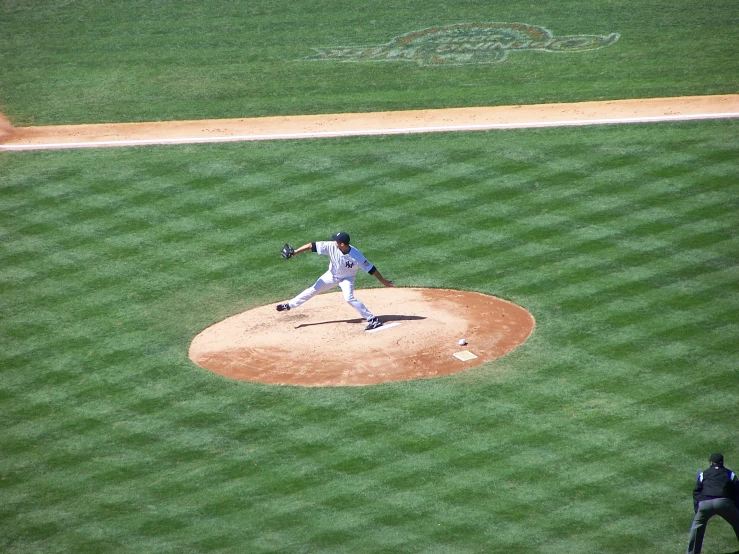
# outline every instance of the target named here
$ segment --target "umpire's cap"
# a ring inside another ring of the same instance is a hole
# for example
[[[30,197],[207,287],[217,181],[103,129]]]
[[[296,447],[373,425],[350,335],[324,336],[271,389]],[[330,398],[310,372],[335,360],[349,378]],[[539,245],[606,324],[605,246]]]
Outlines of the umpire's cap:
[[[714,453],[710,455],[709,461],[712,463],[720,465],[723,465],[724,461],[724,457],[722,454],[718,453]]]
[[[332,234],[332,239],[341,243],[348,244],[350,244],[350,236],[345,232],[340,232],[333,235]]]

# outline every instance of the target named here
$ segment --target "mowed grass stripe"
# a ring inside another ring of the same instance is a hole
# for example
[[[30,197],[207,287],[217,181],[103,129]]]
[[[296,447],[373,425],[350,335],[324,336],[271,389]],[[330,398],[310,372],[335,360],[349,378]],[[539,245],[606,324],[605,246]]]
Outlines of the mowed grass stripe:
[[[708,451],[722,444],[729,458],[736,389],[735,260],[726,185],[707,188],[700,171],[679,173],[674,200],[667,180],[650,181],[656,162],[639,166],[642,132],[673,153],[685,138],[692,140],[689,160],[717,161],[709,152],[731,153],[732,125],[723,121],[663,126],[656,137],[648,129],[605,128],[582,135],[573,130],[336,140],[329,153],[319,142],[124,151],[30,154],[12,181],[18,184],[40,174],[41,208],[33,208],[33,195],[3,228],[14,249],[0,252],[15,270],[4,274],[2,337],[8,337],[0,398],[7,418],[0,483],[9,501],[0,523],[14,544],[27,535],[33,550],[223,551],[399,551],[666,552],[682,546],[689,519],[689,483]],[[482,367],[440,379],[356,389],[305,389],[230,382],[196,368],[185,358],[188,341],[206,325],[252,306],[276,301],[307,286],[326,264],[316,256],[284,263],[274,245],[318,239],[345,227],[384,274],[403,285],[463,288],[503,296],[532,310],[538,327],[522,349]],[[61,162],[79,168],[74,177],[55,183],[59,175],[43,169]],[[614,186],[609,168],[629,168],[625,186]],[[17,203],[25,195],[14,186],[0,191]],[[92,193],[89,212],[75,201]],[[733,177],[727,163],[718,174],[725,182]],[[731,536],[712,534],[729,549]],[[295,186],[299,202],[285,201]],[[660,466],[644,465],[648,459],[665,459]],[[98,183],[98,166],[110,182]],[[709,432],[695,438],[696,424]]]

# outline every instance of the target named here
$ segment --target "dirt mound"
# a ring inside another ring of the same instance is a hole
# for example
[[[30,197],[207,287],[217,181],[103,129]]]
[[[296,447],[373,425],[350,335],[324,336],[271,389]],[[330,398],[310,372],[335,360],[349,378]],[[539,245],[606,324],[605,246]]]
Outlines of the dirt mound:
[[[373,331],[364,332],[366,322],[336,293],[319,295],[298,309],[278,313],[273,305],[259,307],[231,317],[206,329],[195,338],[190,346],[189,358],[201,367],[233,379],[275,384],[310,386],[354,386],[441,376],[466,370],[507,354],[523,343],[533,331],[534,319],[525,309],[504,300],[479,293],[437,289],[392,288],[359,290],[356,295],[383,321],[383,326]],[[463,337],[469,343],[463,347],[457,343]]]

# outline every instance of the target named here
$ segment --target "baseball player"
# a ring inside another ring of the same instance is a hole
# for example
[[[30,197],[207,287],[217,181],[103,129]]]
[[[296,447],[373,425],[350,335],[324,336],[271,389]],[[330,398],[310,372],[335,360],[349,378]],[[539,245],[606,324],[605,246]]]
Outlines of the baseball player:
[[[296,308],[307,301],[318,293],[338,285],[341,289],[345,300],[361,314],[367,321],[366,332],[379,327],[383,324],[369,311],[365,305],[354,296],[354,282],[356,273],[360,269],[375,277],[386,287],[393,287],[393,282],[384,278],[373,264],[367,260],[361,252],[350,245],[350,237],[345,231],[332,235],[332,241],[321,241],[308,243],[295,250],[287,244],[283,247],[282,256],[287,259],[299,254],[310,251],[330,257],[329,268],[313,285],[287,302],[276,305],[277,311],[284,311]]]

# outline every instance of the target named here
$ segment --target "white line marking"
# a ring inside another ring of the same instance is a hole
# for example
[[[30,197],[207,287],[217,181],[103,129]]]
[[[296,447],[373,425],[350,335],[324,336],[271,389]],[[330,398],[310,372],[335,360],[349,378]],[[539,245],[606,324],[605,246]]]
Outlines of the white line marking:
[[[0,144],[0,150],[25,150],[48,149],[83,148],[126,146],[201,144],[231,142],[317,138],[330,138],[343,137],[459,131],[496,130],[535,128],[567,126],[580,126],[683,121],[728,118],[739,118],[739,112],[728,112],[724,113],[692,114],[655,116],[552,121],[536,121],[512,123],[494,123],[459,125],[422,126],[414,127],[377,129],[361,129],[334,131],[264,134],[228,136],[161,138],[123,140],[36,144]]]
[[[402,323],[398,322],[392,322],[394,323],[384,324],[377,328],[367,331],[365,332],[369,333],[373,333],[378,332],[389,329],[390,328],[398,326]]]

